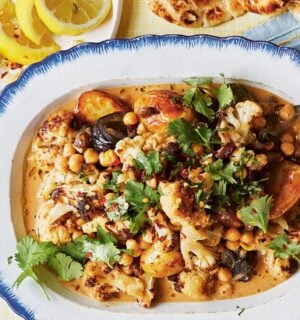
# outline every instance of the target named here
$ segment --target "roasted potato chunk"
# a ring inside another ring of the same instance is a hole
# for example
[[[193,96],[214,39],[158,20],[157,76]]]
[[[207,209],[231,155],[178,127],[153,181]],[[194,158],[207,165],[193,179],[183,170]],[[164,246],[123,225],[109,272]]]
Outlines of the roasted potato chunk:
[[[174,92],[166,90],[153,90],[143,94],[135,101],[134,106],[134,110],[138,115],[142,122],[149,131],[154,132],[159,132],[167,130],[168,123],[178,118],[183,118],[188,121],[192,121],[193,117],[193,112],[191,109],[184,107],[182,101],[182,97]]]
[[[107,115],[117,112],[123,112],[128,111],[128,106],[121,101],[117,98],[104,92],[99,91],[95,90],[93,90],[82,93],[78,99],[77,104],[75,110],[78,118],[88,123],[92,124],[98,119]]]

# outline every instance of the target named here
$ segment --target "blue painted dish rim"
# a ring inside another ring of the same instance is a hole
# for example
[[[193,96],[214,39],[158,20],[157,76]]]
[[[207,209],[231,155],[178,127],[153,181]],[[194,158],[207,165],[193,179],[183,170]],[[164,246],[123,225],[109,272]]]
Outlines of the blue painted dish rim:
[[[188,36],[171,34],[169,35],[146,35],[128,39],[110,39],[97,43],[93,42],[89,42],[77,45],[69,49],[52,54],[40,62],[30,65],[27,69],[23,71],[17,80],[12,83],[7,85],[0,93],[0,117],[5,111],[7,105],[16,92],[22,90],[33,76],[46,72],[54,66],[67,61],[75,60],[83,54],[92,53],[96,53],[100,55],[111,50],[129,49],[137,50],[142,47],[149,45],[153,45],[160,46],[166,44],[180,44],[185,43],[192,47],[197,45],[208,44],[212,46],[220,46],[237,45],[244,49],[253,50],[258,50],[271,53],[275,56],[281,57],[286,56],[300,66],[300,51],[292,48],[284,47],[280,47],[268,41],[255,41],[239,36],[220,37],[208,35],[198,35]],[[12,310],[18,315],[26,320],[36,320],[34,312],[20,302],[16,294],[6,285],[1,277],[1,270],[0,273],[0,297],[4,299]]]

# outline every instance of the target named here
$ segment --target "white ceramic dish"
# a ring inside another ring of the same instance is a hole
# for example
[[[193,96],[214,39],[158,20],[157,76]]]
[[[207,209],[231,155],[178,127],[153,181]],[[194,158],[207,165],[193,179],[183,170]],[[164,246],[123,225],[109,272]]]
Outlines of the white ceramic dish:
[[[55,40],[60,46],[62,50],[68,49],[80,43],[87,42],[99,42],[108,39],[115,38],[119,27],[122,12],[123,0],[112,0],[112,7],[110,11],[102,24],[96,29],[78,36],[55,36]],[[19,74],[21,69],[11,70],[9,66],[7,67],[5,63],[1,64],[0,60],[0,90],[6,85],[16,79]],[[1,77],[2,74],[7,73],[5,76]]]
[[[182,319],[182,314],[196,314],[196,319],[225,319],[233,319],[237,314],[236,307],[247,308],[257,306],[276,299],[297,286],[300,282],[300,272],[276,288],[254,296],[237,299],[196,303],[161,303],[146,311],[131,303],[123,304],[97,303],[68,291],[57,283],[45,269],[40,272],[40,276],[50,288],[51,301],[47,301],[37,286],[29,280],[25,281],[17,292],[10,288],[19,270],[15,264],[7,265],[7,258],[15,252],[16,238],[25,234],[22,218],[22,170],[25,153],[37,125],[46,114],[62,102],[89,88],[104,87],[160,82],[174,82],[188,76],[210,76],[218,78],[221,71],[228,78],[255,82],[257,86],[265,86],[295,103],[300,101],[300,92],[298,86],[300,78],[300,52],[291,49],[281,48],[266,42],[253,42],[239,37],[221,38],[206,36],[187,37],[170,35],[161,37],[157,36],[146,36],[130,40],[108,40],[98,44],[84,44],[63,52],[52,55],[42,62],[28,68],[18,80],[4,89],[0,98],[0,166],[1,174],[0,197],[1,226],[0,241],[0,295],[9,303],[13,310],[25,319],[53,320],[68,319],[74,320],[104,317],[108,319],[128,318],[133,319],[153,317],[162,318]],[[297,317],[284,319],[299,319],[299,312]]]

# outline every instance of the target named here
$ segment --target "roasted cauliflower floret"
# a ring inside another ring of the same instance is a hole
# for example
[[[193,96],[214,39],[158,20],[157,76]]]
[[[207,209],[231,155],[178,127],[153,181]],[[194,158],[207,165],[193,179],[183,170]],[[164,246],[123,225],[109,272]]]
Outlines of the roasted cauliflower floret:
[[[72,131],[71,126],[72,121],[74,116],[72,112],[63,111],[59,111],[48,117],[48,118],[43,124],[38,132],[37,136],[33,142],[32,149],[32,155],[34,156],[34,160],[37,162],[39,169],[43,170],[47,170],[51,169],[53,165],[57,155],[62,152],[63,147],[66,142],[68,142],[68,135],[69,131]]]
[[[252,150],[247,150],[246,152],[245,148],[237,148],[232,154],[230,158],[234,164],[239,164],[241,163],[251,171],[260,170],[268,164],[268,160],[266,155],[264,154],[257,154]]]
[[[99,301],[104,301],[119,293],[124,293],[137,299],[140,304],[146,307],[149,307],[152,299],[153,282],[151,278],[144,276],[140,278],[129,276],[117,269],[112,269],[102,262],[88,262],[85,266],[83,278],[82,280],[87,294]]]
[[[52,200],[48,200],[41,207],[37,215],[36,222],[36,232],[38,236],[41,241],[50,241],[56,244],[63,244],[67,243],[72,240],[72,230],[68,230],[66,226],[58,224],[55,224],[55,222],[64,216],[69,213],[76,213],[77,211],[75,207],[60,202],[56,203]]]
[[[225,115],[224,120],[222,120],[219,126],[221,128],[230,128],[226,131],[219,131],[219,135],[223,143],[228,143],[231,141],[235,143],[247,143],[248,141],[251,126],[251,122],[257,117],[261,117],[263,114],[263,109],[256,103],[252,101],[247,100],[247,101],[236,104],[235,108],[230,107],[225,110]]]
[[[181,254],[178,247],[178,240],[175,234],[170,230],[166,221],[162,213],[151,210],[148,213],[150,219],[154,225],[158,237],[158,241],[157,241],[144,251],[141,257],[140,262],[142,269],[148,274],[156,278],[162,278],[170,276],[178,273],[183,270],[184,264]]]
[[[200,240],[203,240],[208,237],[204,231],[202,236],[200,232],[196,233],[194,228],[191,228],[190,225],[185,225],[182,227],[181,234],[180,248],[185,264],[185,268],[191,270],[195,268],[205,271],[213,270],[216,266],[216,259],[213,253],[208,248],[204,247],[204,245],[200,243]]]
[[[184,271],[178,274],[176,283],[175,284],[175,289],[192,298],[202,300],[208,300],[210,295],[212,295],[215,291],[216,279],[213,275],[204,272],[193,270],[191,271]]]
[[[146,128],[151,132],[162,132],[167,130],[168,123],[178,118],[183,118],[188,121],[192,121],[193,117],[193,111],[189,108],[184,107],[181,96],[172,91],[164,90],[153,90],[143,94],[135,101],[134,106],[134,110],[137,114]]]

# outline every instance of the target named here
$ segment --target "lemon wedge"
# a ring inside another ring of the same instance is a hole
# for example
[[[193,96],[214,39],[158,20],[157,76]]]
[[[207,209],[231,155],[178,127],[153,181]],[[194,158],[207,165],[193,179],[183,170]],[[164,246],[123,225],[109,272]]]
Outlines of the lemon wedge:
[[[33,63],[41,60],[48,55],[59,50],[59,46],[53,42],[51,36],[45,35],[40,39],[40,46],[38,46],[26,37],[17,23],[15,4],[10,0],[0,0],[0,54],[13,62],[19,63],[24,65]]]
[[[95,28],[101,24],[109,12],[111,7],[111,0],[34,0],[38,15],[45,24],[53,33],[61,35],[79,35]]]
[[[34,0],[16,0],[16,15],[20,26],[26,37],[36,44],[39,45],[43,36],[44,35],[49,32],[48,30],[38,16],[34,4]]]

